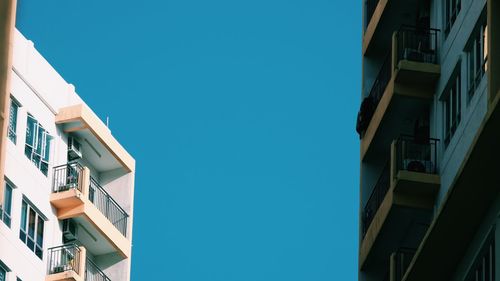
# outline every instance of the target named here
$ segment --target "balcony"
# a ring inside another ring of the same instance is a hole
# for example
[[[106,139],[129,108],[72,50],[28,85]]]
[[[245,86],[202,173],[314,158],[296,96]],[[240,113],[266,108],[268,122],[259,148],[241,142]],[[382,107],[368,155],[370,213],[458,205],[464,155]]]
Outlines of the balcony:
[[[129,216],[119,205],[99,184],[90,174],[90,170],[77,163],[72,163],[54,167],[53,182],[53,192],[51,195],[51,203],[57,210],[58,220],[73,219],[82,231],[79,231],[78,240],[96,255],[102,255],[116,252],[123,258],[130,258],[130,250],[131,244],[127,237],[128,222]]]
[[[365,0],[365,17],[362,50],[364,56],[379,56],[385,52],[390,46],[388,45],[390,41],[392,32],[402,25],[412,25],[416,24],[421,27],[430,27],[430,5],[424,1],[414,0]]]
[[[395,52],[393,60],[395,63],[393,67],[397,70],[395,79],[397,83],[408,85],[415,87],[422,87],[422,82],[430,83],[430,87],[427,88],[423,87],[422,90],[428,90],[421,93],[433,95],[432,91],[436,82],[440,74],[440,68],[438,58],[438,34],[439,30],[435,29],[422,29],[409,26],[403,26],[394,34],[393,45],[393,49]]]
[[[111,281],[99,268],[96,264],[89,259],[86,254],[86,249],[83,247],[79,247],[73,244],[69,244],[48,249],[48,265],[46,281]]]
[[[383,260],[399,247],[400,242],[406,243],[413,247],[417,247],[425,232],[430,221],[435,198],[440,186],[440,180],[438,173],[437,149],[439,140],[435,139],[401,136],[391,144],[390,160],[380,175],[364,208],[362,219],[362,240],[360,248],[360,268],[370,265],[376,265],[378,261]]]
[[[439,140],[431,138],[418,138],[403,135],[391,145],[392,168],[392,179],[394,187],[394,191],[400,194],[399,200],[407,205],[428,209],[434,208],[434,199],[439,190],[440,182],[440,178],[438,174],[438,150]],[[419,200],[412,200],[416,198]]]
[[[368,157],[377,157],[388,152],[389,143],[402,132],[412,134],[412,129],[406,121],[422,117],[429,111],[429,106],[434,94],[434,88],[440,73],[438,54],[438,30],[432,29],[420,29],[404,26],[393,34],[391,52],[386,56],[374,81],[368,96],[363,101],[358,116],[358,120],[356,129],[361,136],[361,156],[364,161]]]

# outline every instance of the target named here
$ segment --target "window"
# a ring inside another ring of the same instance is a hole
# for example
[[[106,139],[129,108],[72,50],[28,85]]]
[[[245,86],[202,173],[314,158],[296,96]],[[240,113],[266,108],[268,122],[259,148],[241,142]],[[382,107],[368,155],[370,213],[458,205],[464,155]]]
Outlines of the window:
[[[495,281],[495,248],[494,233],[492,230],[489,235],[472,266],[467,276],[466,281]]]
[[[9,120],[8,133],[8,137],[15,145],[17,136],[16,134],[17,118],[19,105],[11,96],[11,101],[9,113]]]
[[[460,73],[460,69],[459,64],[455,70],[455,74],[453,74],[445,91],[443,94],[444,116],[444,142],[446,147],[449,144],[450,140],[454,134],[460,122],[461,116],[461,88],[460,84],[461,82]]]
[[[20,240],[24,242],[28,247],[31,251],[32,250],[41,260],[43,256],[43,242],[44,224],[45,220],[40,213],[32,205],[28,203],[26,199],[23,199],[22,203],[21,218],[20,236]]]
[[[448,35],[461,9],[461,0],[444,0],[445,2],[444,13],[445,11],[445,24],[444,22],[445,27],[444,29],[445,31],[445,35]]]
[[[13,189],[11,184],[6,180],[4,192],[4,200],[3,205],[0,205],[0,220],[1,220],[9,227],[11,226],[11,222],[12,196],[12,191]]]
[[[6,275],[7,271],[0,263],[0,281],[6,281]]]
[[[487,27],[486,10],[481,17],[478,25],[473,32],[466,49],[467,55],[468,84],[468,95],[469,101],[474,94],[486,71],[487,55],[487,44],[486,35]]]
[[[48,164],[50,152],[50,143],[52,139],[50,135],[36,119],[32,115],[28,114],[27,126],[26,133],[26,137],[25,154],[40,171],[46,176],[48,172]]]

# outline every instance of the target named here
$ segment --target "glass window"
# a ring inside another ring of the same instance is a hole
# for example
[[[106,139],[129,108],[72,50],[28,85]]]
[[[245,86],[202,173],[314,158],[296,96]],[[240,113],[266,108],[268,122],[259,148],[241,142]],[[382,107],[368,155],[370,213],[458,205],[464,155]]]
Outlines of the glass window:
[[[0,205],[0,220],[2,220],[6,225],[10,227],[11,225],[11,221],[12,201],[12,191],[13,189],[11,185],[6,181],[4,192],[4,200],[3,205]]]
[[[448,145],[458,126],[460,122],[461,118],[461,87],[460,68],[461,67],[457,66],[454,74],[450,80],[448,86],[443,94],[444,100],[443,113],[444,111],[444,141],[446,147]]]
[[[445,35],[448,35],[461,9],[461,0],[444,0],[445,2],[444,12],[445,14],[445,24],[444,22],[445,28],[444,27],[445,32]]]
[[[5,269],[0,265],[0,281],[6,281],[6,276],[7,270]]]
[[[9,120],[8,133],[8,137],[15,145],[17,137],[16,132],[17,122],[17,118],[19,105],[16,101],[11,98],[11,101],[9,113]]]
[[[467,63],[468,97],[469,101],[473,96],[481,81],[487,69],[486,65],[488,56],[487,53],[487,40],[486,36],[487,30],[487,26],[486,11],[484,11],[481,16],[479,20],[478,24],[474,30],[468,43],[465,51],[467,54]]]
[[[43,256],[43,244],[44,224],[44,220],[42,216],[37,212],[38,211],[23,199],[22,206],[21,221],[20,238],[28,247],[31,251],[32,250],[41,260]]]
[[[26,137],[25,154],[31,161],[43,174],[47,176],[48,172],[49,161],[50,155],[50,146],[52,137],[34,117],[29,114],[27,122]]]

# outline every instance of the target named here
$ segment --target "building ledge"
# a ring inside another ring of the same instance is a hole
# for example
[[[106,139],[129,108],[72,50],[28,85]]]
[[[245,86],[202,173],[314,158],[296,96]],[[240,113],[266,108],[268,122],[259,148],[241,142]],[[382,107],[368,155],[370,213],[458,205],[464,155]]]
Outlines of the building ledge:
[[[65,133],[80,133],[85,134],[83,138],[85,139],[92,138],[89,141],[94,150],[99,150],[101,155],[103,153],[98,146],[102,146],[127,172],[133,172],[135,169],[135,160],[120,144],[112,135],[108,127],[97,117],[93,111],[84,104],[80,104],[62,108],[61,108],[55,118],[55,124],[62,125]]]
[[[406,60],[400,60],[397,65],[397,70],[395,79],[396,83],[406,85],[410,85],[420,90],[417,94],[423,98],[432,98],[433,94],[434,94],[432,90],[440,75],[441,71],[440,65],[436,64],[428,63]],[[422,83],[423,80],[426,83]]]
[[[46,276],[45,281],[84,281],[84,278],[77,274],[76,272],[72,271],[66,271],[64,272],[57,273],[55,274],[51,274]]]

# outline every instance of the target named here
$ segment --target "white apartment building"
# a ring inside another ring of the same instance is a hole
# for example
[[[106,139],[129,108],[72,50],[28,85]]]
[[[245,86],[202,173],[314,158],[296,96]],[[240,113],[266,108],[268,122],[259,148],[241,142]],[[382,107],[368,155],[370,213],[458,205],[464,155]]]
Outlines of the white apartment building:
[[[4,171],[5,186],[1,189],[3,195],[0,202],[0,281],[61,281],[66,280],[85,281],[129,281],[130,275],[135,161],[112,135],[108,127],[96,116],[75,91],[75,87],[64,80],[20,32],[11,27],[13,42],[9,82],[10,94],[8,115],[5,119],[8,123],[5,138]]]

